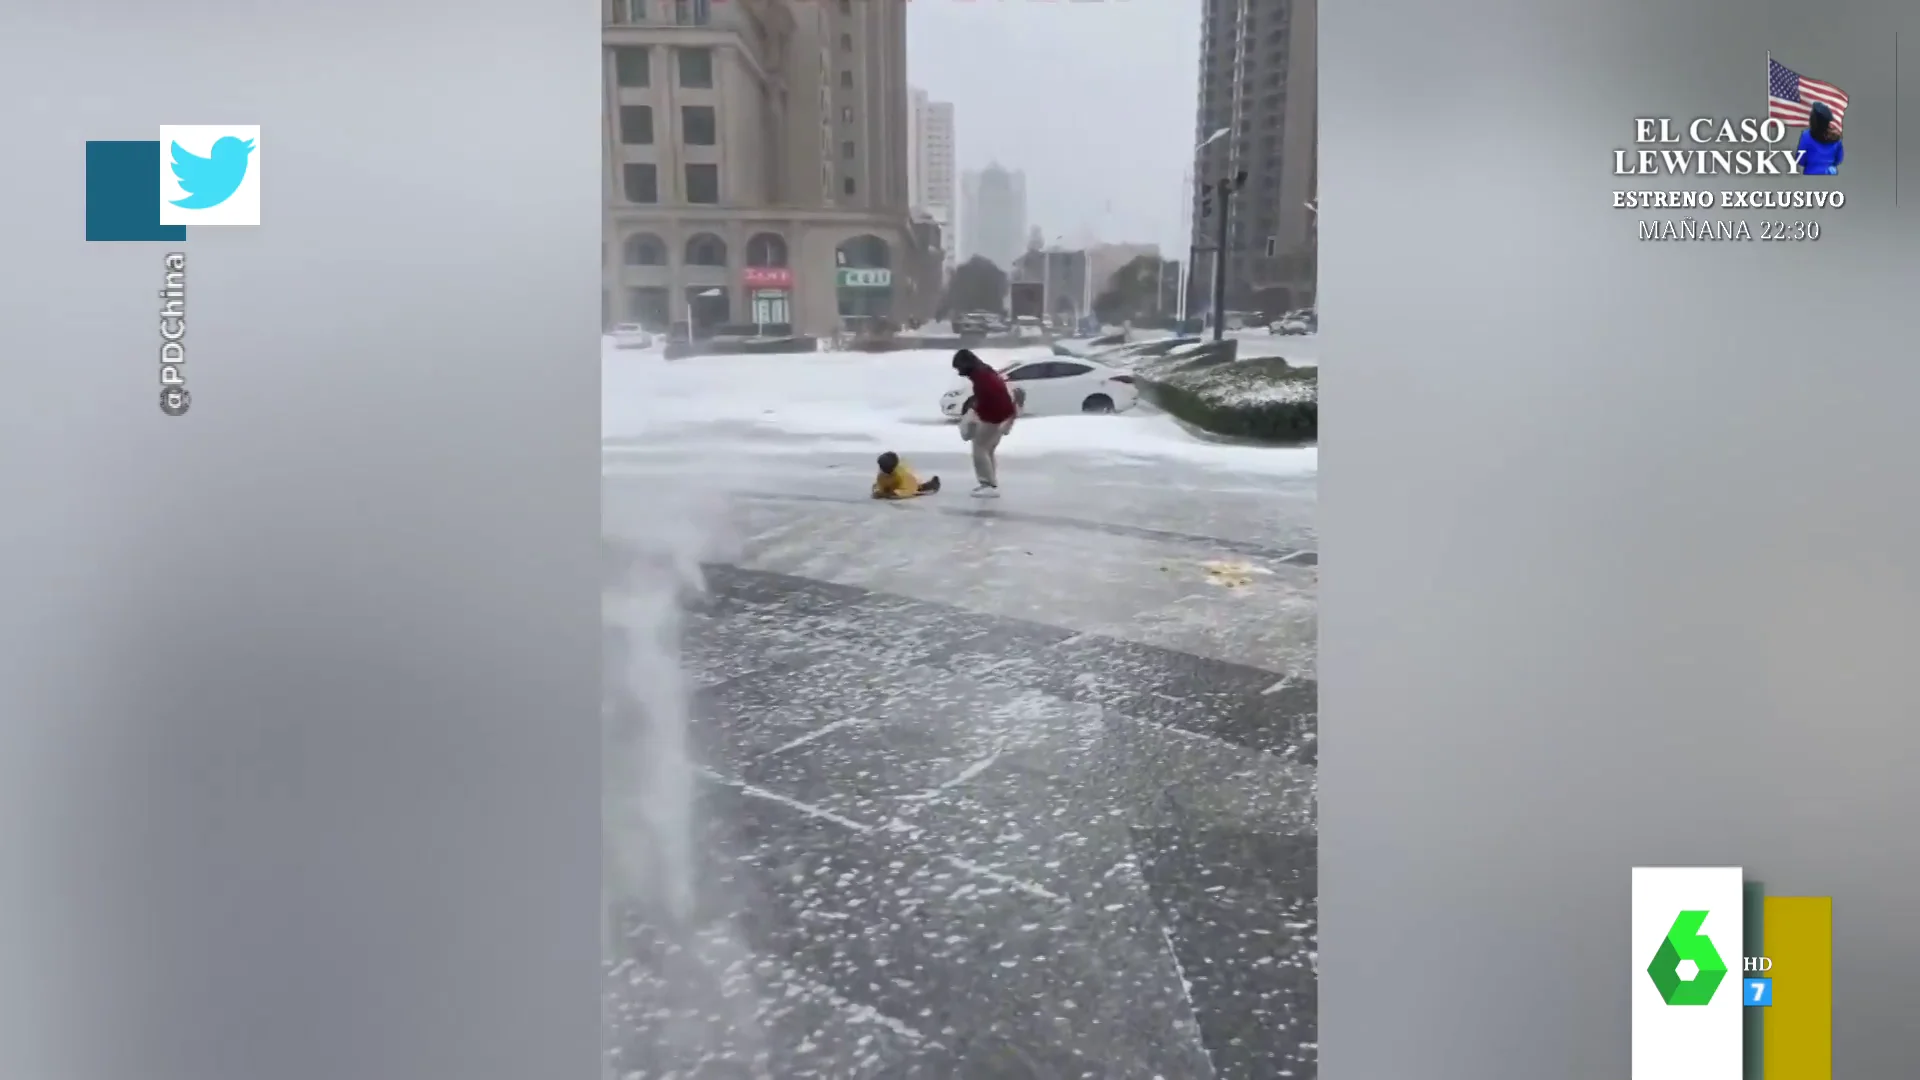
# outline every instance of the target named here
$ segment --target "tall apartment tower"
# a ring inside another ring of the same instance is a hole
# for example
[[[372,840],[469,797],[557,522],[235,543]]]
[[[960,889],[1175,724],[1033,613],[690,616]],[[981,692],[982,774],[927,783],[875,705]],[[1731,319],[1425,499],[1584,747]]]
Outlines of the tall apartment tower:
[[[1194,142],[1198,144],[1223,127],[1230,133],[1200,150],[1195,156],[1192,201],[1193,244],[1203,250],[1191,273],[1194,311],[1206,308],[1211,298],[1213,257],[1204,250],[1216,245],[1218,220],[1201,215],[1201,203],[1208,183],[1246,171],[1246,185],[1232,200],[1227,248],[1229,310],[1280,310],[1310,305],[1315,298],[1316,217],[1307,204],[1317,199],[1317,0],[1203,0],[1202,56]]]
[[[910,188],[912,192],[912,209],[917,219],[930,221],[939,227],[942,235],[946,271],[951,272],[959,239],[954,233],[958,197],[956,173],[955,122],[953,104],[930,99],[926,91],[916,88],[911,93],[910,126],[912,148],[910,152]]]
[[[931,305],[924,254],[911,226],[905,20],[908,0],[603,0],[604,144],[603,318],[607,322],[637,322],[658,330],[689,324],[696,333],[745,324],[790,324],[800,333],[823,334],[863,317],[906,314]]]
[[[1010,269],[1017,258],[1026,251],[1028,226],[1025,177],[1023,173],[1006,169],[996,163],[981,170],[963,173],[960,222],[961,250],[964,258],[984,256],[1003,269]]]

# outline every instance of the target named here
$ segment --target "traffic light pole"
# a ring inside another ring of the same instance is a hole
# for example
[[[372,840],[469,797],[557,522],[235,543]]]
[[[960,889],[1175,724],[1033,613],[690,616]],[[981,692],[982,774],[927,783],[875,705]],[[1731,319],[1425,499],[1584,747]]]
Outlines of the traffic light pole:
[[[1212,294],[1213,340],[1218,342],[1224,339],[1226,283],[1226,250],[1229,236],[1230,202],[1234,189],[1234,180],[1223,178],[1216,184],[1218,216],[1217,220],[1212,280]]]
[[[1189,317],[1194,302],[1193,293],[1196,280],[1195,270],[1199,249],[1196,243],[1190,241],[1189,256],[1182,267],[1178,319],[1180,323],[1179,332],[1184,333],[1184,324]]]

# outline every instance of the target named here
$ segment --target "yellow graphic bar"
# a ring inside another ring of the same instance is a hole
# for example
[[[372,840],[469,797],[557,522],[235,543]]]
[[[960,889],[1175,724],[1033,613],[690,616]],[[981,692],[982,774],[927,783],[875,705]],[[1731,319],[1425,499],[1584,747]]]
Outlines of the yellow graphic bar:
[[[1768,896],[1764,898],[1764,938],[1766,955],[1772,962],[1773,993],[1771,1006],[1764,1009],[1763,1067],[1767,1080],[1832,1080],[1832,898]]]

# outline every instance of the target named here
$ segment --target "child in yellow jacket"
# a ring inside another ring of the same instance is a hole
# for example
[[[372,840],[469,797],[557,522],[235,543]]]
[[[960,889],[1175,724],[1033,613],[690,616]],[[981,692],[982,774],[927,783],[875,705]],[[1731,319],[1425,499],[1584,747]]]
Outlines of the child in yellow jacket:
[[[922,484],[894,452],[887,452],[880,455],[877,461],[879,472],[872,486],[872,497],[878,499],[904,499],[937,492],[940,488],[940,479],[935,475]]]

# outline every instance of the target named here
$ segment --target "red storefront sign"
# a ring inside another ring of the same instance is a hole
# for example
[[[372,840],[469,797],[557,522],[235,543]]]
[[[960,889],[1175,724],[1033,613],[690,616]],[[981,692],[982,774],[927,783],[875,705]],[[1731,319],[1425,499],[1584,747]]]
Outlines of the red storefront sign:
[[[790,268],[778,267],[748,267],[743,270],[743,284],[750,288],[773,289],[791,289],[793,281],[793,275]]]

